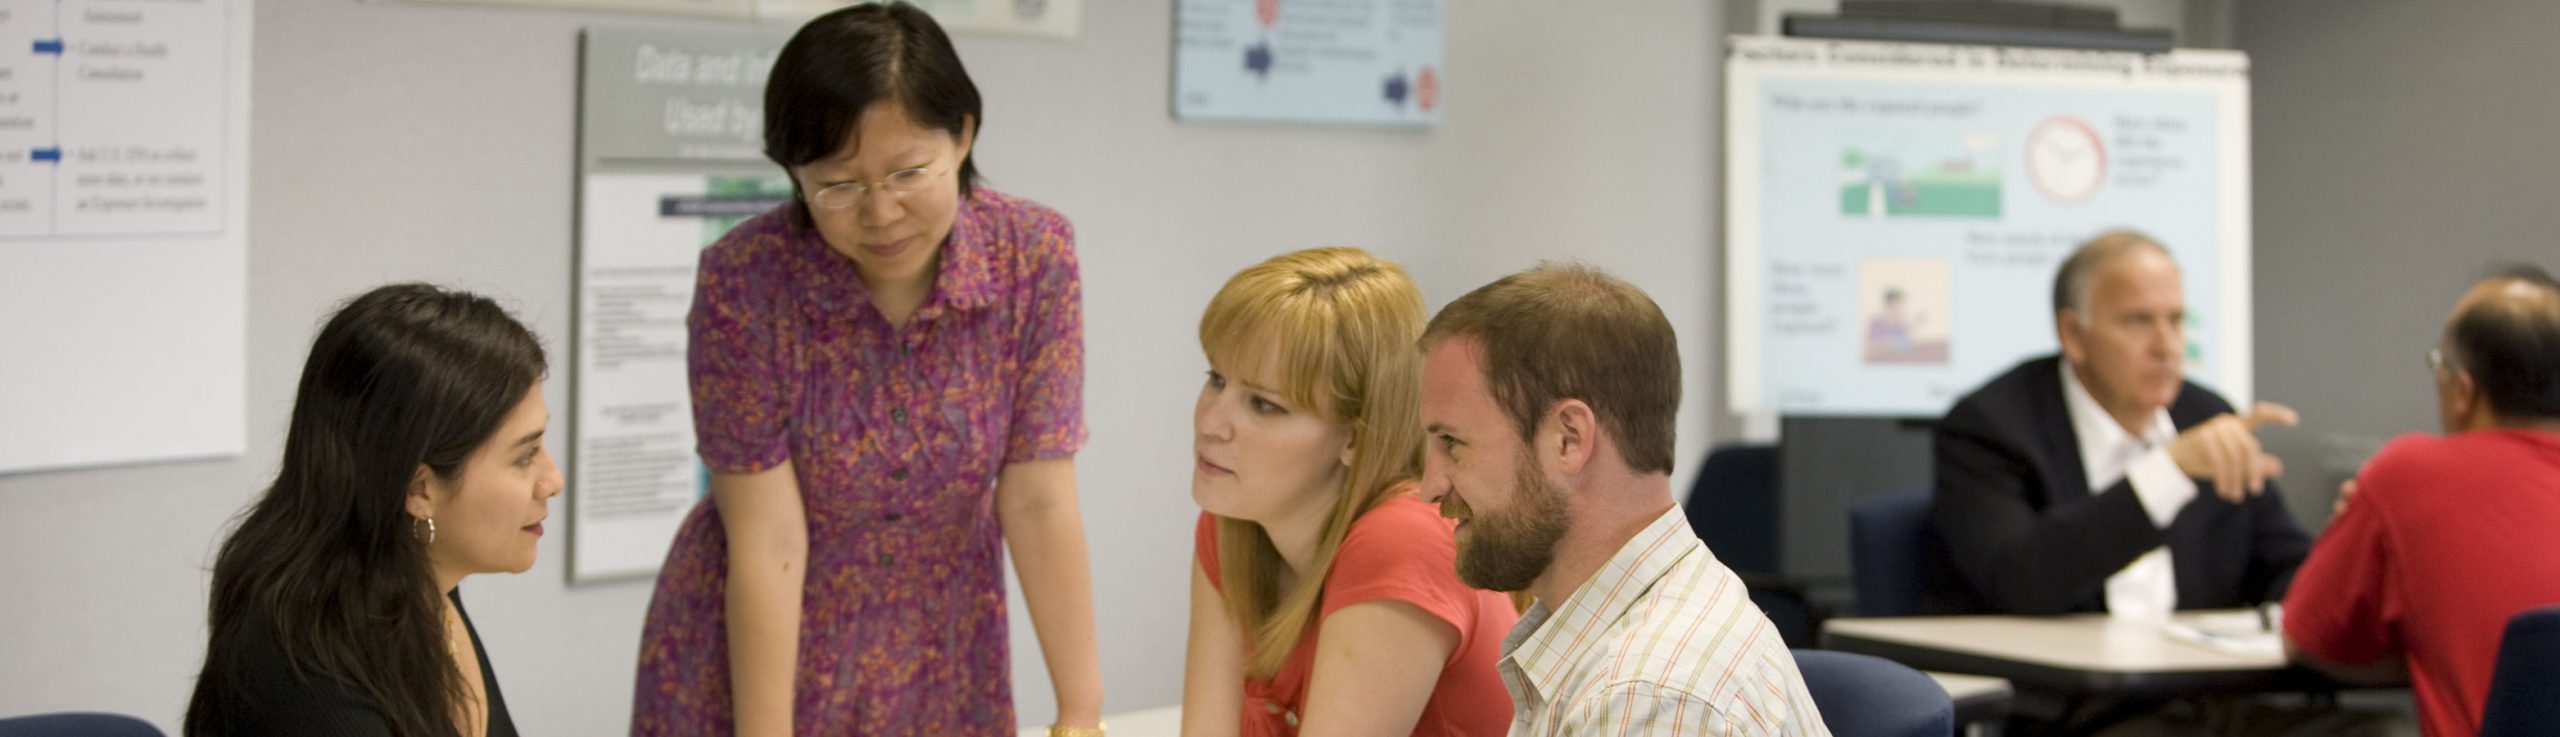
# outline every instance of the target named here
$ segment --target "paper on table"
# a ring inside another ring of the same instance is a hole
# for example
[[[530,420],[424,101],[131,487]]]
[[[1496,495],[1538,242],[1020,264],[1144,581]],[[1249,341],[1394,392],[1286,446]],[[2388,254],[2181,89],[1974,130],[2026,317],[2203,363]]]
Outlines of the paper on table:
[[[2188,616],[2162,624],[2163,632],[2173,638],[2237,656],[2282,658],[2283,654],[2280,628],[2267,627],[2271,620],[2254,611]]]

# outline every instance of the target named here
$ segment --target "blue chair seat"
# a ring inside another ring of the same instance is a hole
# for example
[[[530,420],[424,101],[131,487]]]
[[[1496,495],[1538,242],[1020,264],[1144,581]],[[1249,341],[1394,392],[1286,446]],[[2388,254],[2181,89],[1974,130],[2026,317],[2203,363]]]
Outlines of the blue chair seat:
[[[1851,559],[1857,616],[1865,617],[1961,615],[1993,612],[1958,571],[1931,521],[1932,494],[1926,485],[1897,489],[1861,499],[1850,510]]]
[[[0,718],[0,737],[165,737],[162,732],[147,722],[129,716],[101,713],[67,712]]]
[[[1750,599],[1771,621],[1788,647],[1811,647],[1821,622],[1829,613],[1811,599],[1804,583],[1780,571],[1778,482],[1779,452],[1775,445],[1729,444],[1711,450],[1681,505],[1693,530],[1720,562],[1743,578]]]
[[[2516,737],[2560,734],[2560,605],[2524,611],[2511,618],[2503,634],[2478,737]]]
[[[1954,730],[1954,705],[1943,687],[1923,673],[1890,660],[1865,655],[1815,650],[1792,651],[1817,709],[1833,737],[1949,737]]]

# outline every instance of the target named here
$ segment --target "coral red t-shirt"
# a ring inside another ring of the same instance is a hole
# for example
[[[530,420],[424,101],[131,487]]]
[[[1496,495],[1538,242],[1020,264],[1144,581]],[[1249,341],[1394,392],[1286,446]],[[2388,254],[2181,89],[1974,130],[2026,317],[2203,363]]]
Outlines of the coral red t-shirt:
[[[2512,616],[2527,609],[2560,603],[2560,546],[2551,542],[2560,525],[2560,433],[2490,429],[2442,437],[2407,435],[2384,447],[2359,475],[2359,486],[2346,511],[2331,522],[2296,575],[2285,603],[2285,635],[2310,656],[2336,662],[2365,663],[2393,650],[2404,655],[2425,735],[2472,735],[2478,731],[2503,629]]]
[[[1504,735],[1512,718],[1511,702],[1496,667],[1502,642],[1518,617],[1509,600],[1499,593],[1469,588],[1455,574],[1454,521],[1440,517],[1437,506],[1409,492],[1396,494],[1354,520],[1328,574],[1317,620],[1309,625],[1281,669],[1270,680],[1246,678],[1242,733],[1246,737],[1278,737],[1296,734],[1296,716],[1303,713],[1322,619],[1346,607],[1375,600],[1407,603],[1455,627],[1458,644],[1442,665],[1441,675],[1413,730],[1414,736]],[[1196,527],[1195,558],[1213,587],[1222,586],[1214,516],[1203,512]]]

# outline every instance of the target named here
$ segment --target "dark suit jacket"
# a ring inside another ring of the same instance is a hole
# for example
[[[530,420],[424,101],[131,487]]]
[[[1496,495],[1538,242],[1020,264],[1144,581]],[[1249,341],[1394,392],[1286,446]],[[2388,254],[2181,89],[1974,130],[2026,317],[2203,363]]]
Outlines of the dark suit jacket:
[[[2127,480],[2092,492],[2065,401],[2059,356],[2048,356],[2023,363],[1959,401],[1934,431],[1934,500],[1932,517],[1956,566],[1989,604],[2008,613],[2039,614],[2104,610],[2104,580],[2149,550],[2165,543],[2171,549],[2179,609],[2232,608],[2280,599],[2311,541],[2291,517],[2271,481],[2264,494],[2235,505],[2218,497],[2209,481],[2198,480],[2199,492],[2164,531],[2154,526]],[[2188,381],[2167,410],[2180,432],[2232,409],[2224,399]]]

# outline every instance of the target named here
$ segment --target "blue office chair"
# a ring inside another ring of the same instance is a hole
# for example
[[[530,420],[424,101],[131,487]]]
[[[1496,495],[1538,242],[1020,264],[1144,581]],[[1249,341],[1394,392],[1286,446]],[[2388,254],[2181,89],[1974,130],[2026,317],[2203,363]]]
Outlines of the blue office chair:
[[[1714,448],[1704,461],[1682,506],[1692,528],[1722,563],[1741,574],[1776,574],[1779,570],[1779,452],[1775,445],[1730,444]]]
[[[75,713],[68,712],[0,718],[0,737],[165,737],[163,733],[151,724],[129,716],[101,713]]]
[[[1931,493],[1926,485],[1900,488],[1856,501],[1850,509],[1851,558],[1856,614],[1863,617],[1975,614],[1992,611],[1955,567],[1930,519]]]
[[[1693,529],[1719,561],[1745,581],[1748,597],[1765,613],[1789,647],[1810,647],[1826,612],[1810,600],[1803,584],[1780,573],[1779,451],[1776,445],[1729,444],[1712,449],[1681,506]]]
[[[2560,733],[2560,605],[2528,610],[2511,618],[2503,634],[2478,737],[2517,737]]]
[[[1954,733],[1954,706],[1943,687],[1923,673],[1895,662],[1871,656],[1816,650],[1793,650],[1794,657],[1815,705],[1830,733],[1836,737],[1948,737]]]

